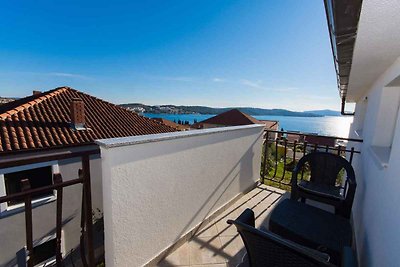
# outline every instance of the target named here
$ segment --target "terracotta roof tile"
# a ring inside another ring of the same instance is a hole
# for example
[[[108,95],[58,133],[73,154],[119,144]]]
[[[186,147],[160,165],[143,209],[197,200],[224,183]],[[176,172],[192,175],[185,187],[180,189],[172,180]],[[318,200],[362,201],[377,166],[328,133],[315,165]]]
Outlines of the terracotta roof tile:
[[[179,124],[169,120],[162,118],[154,118],[152,119],[158,122],[169,126],[176,129],[176,130],[180,131],[184,131],[190,129],[190,125],[186,124]]]
[[[279,121],[269,120],[260,120],[261,123],[265,124],[265,128],[271,130],[279,130]]]
[[[92,143],[97,139],[171,132],[176,131],[176,129],[156,121],[138,115],[138,114],[92,96],[68,87],[61,87],[44,93],[23,98],[0,106],[0,153],[9,152],[24,151],[45,148],[57,148],[65,146],[75,146]],[[72,128],[70,122],[70,103],[73,98],[81,98],[85,105],[85,117],[87,130],[83,130],[77,131]]]

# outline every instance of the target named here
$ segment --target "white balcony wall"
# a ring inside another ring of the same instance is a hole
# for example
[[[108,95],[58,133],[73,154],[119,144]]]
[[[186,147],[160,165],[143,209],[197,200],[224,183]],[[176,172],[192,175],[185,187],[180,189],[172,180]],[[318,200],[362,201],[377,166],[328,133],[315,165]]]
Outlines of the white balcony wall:
[[[142,266],[167,248],[217,210],[236,196],[253,186],[259,178],[263,129],[263,125],[249,125],[153,135],[103,140],[97,141],[101,148],[103,183],[103,202],[104,206],[106,266]]]
[[[398,266],[398,244],[400,244],[400,234],[398,227],[400,220],[400,211],[399,207],[400,199],[399,191],[400,187],[400,118],[399,114],[400,78],[400,57],[370,86],[365,89],[365,93],[358,101],[353,125],[350,133],[352,137],[359,137],[354,133],[361,129],[363,140],[361,158],[357,159],[354,164],[358,183],[353,211],[354,226],[360,266]]]

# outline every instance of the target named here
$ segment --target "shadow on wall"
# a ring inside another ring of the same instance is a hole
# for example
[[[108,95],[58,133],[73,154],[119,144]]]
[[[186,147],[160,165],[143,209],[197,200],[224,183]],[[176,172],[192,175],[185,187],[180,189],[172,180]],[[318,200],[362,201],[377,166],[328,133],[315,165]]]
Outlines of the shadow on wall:
[[[93,225],[93,231],[95,255],[99,262],[104,262],[104,222],[102,217],[97,218]],[[77,247],[67,252],[64,256],[63,265],[67,267],[68,266],[82,266],[81,255],[81,250],[79,244]],[[16,252],[16,257],[3,265],[6,267],[11,267],[15,266],[22,267],[26,267],[26,252],[25,248],[21,248],[20,250]],[[78,212],[77,210],[74,214],[66,218],[62,223],[62,227],[63,227],[74,219]],[[40,240],[44,238],[55,234],[57,228],[53,228],[48,232],[38,239],[33,242]]]
[[[234,181],[239,177],[240,190],[242,192],[248,188],[248,179],[245,177],[254,177],[253,170],[253,162],[252,160],[254,155],[253,148],[257,144],[258,138],[257,140],[251,144],[250,148],[249,148],[232,168],[225,176],[223,179],[208,197],[204,203],[201,206],[187,223],[186,225],[176,237],[174,242],[178,241],[180,237],[190,230],[189,227],[209,202],[226,182],[229,177],[233,176],[229,181],[224,190],[222,191],[203,217],[201,221],[204,221],[210,214],[214,209],[216,205],[221,198]],[[239,171],[235,173],[234,172],[238,165],[239,167]],[[259,156],[261,157],[261,153]]]
[[[116,248],[112,260],[116,263],[125,262],[128,253],[133,259],[141,263],[145,263],[153,257],[175,243],[190,230],[197,226],[213,212],[231,200],[238,194],[250,188],[259,178],[259,172],[261,165],[261,143],[263,134],[261,126],[242,130],[241,129],[224,132],[184,137],[179,140],[173,139],[150,143],[121,146],[109,149],[105,148],[103,152],[103,167],[108,169],[102,173],[110,177],[105,184],[106,188],[106,197],[116,197],[107,203],[116,205],[114,218],[108,218],[105,213],[105,224],[118,221],[115,226],[118,231],[110,233],[123,241],[111,240],[121,246],[124,242],[129,243],[131,238],[139,241],[130,248],[129,245]],[[134,248],[140,250],[139,242],[146,242],[142,256],[129,254]],[[137,226],[131,233],[123,234],[130,222]],[[155,228],[146,227],[142,222],[148,217],[153,219],[150,225]],[[162,227],[172,227],[164,232]],[[175,198],[177,194],[181,194],[183,198]],[[153,247],[150,242],[159,242]],[[164,220],[160,228],[160,220]],[[144,233],[140,236],[142,228]],[[116,183],[116,178],[121,178]],[[169,179],[173,173],[175,176]]]
[[[21,267],[25,267],[26,265],[26,252],[25,247],[23,247],[18,251],[16,253],[16,257],[12,259],[8,262],[3,265],[6,267],[17,266]],[[49,236],[55,235],[56,231],[56,228],[52,228],[52,229],[39,238],[35,240],[34,239],[34,243],[45,238]],[[77,209],[74,213],[62,221],[62,227],[63,227],[70,222],[75,218],[78,212]]]
[[[359,237],[355,241],[356,249],[358,256],[363,255],[363,257],[357,257],[361,267],[365,265],[364,264],[369,262],[371,263],[373,259],[369,259],[364,257],[369,257],[370,253],[370,248],[368,244],[368,234],[365,228],[365,223],[367,218],[365,218],[365,205],[368,201],[366,198],[366,191],[375,189],[368,189],[370,183],[365,180],[367,178],[361,173],[356,172],[356,178],[357,186],[354,203],[353,204],[353,225],[354,233],[355,237]],[[359,157],[357,157],[354,163],[357,168],[354,170],[364,170],[364,166],[361,163],[366,162]],[[371,177],[376,177],[375,175]],[[368,166],[367,169],[368,172]]]
[[[99,264],[104,263],[104,256],[105,252],[104,247],[104,222],[103,217],[95,218],[93,226],[93,239],[95,256],[95,260],[96,266]],[[70,267],[81,266],[83,265],[81,255],[81,249],[80,245],[67,253],[64,258],[63,265],[65,267]],[[87,256],[87,251],[84,247],[83,251]]]

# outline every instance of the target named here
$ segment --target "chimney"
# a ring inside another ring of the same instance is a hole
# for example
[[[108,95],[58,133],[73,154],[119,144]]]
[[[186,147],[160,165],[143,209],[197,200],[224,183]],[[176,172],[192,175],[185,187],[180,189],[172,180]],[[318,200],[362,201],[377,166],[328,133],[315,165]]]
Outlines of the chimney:
[[[72,125],[75,129],[76,130],[85,130],[85,113],[84,102],[79,98],[73,98],[71,102],[71,110],[70,108],[71,114],[71,121]]]
[[[37,90],[33,90],[32,96],[33,95],[37,95],[42,94],[42,92]]]

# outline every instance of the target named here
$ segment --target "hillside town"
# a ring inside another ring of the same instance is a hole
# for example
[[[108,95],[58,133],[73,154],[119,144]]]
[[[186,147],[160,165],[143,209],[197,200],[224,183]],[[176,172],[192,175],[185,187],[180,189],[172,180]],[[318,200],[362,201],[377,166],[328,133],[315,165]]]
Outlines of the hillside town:
[[[0,97],[0,105],[8,103],[13,101],[17,99],[6,97]]]

